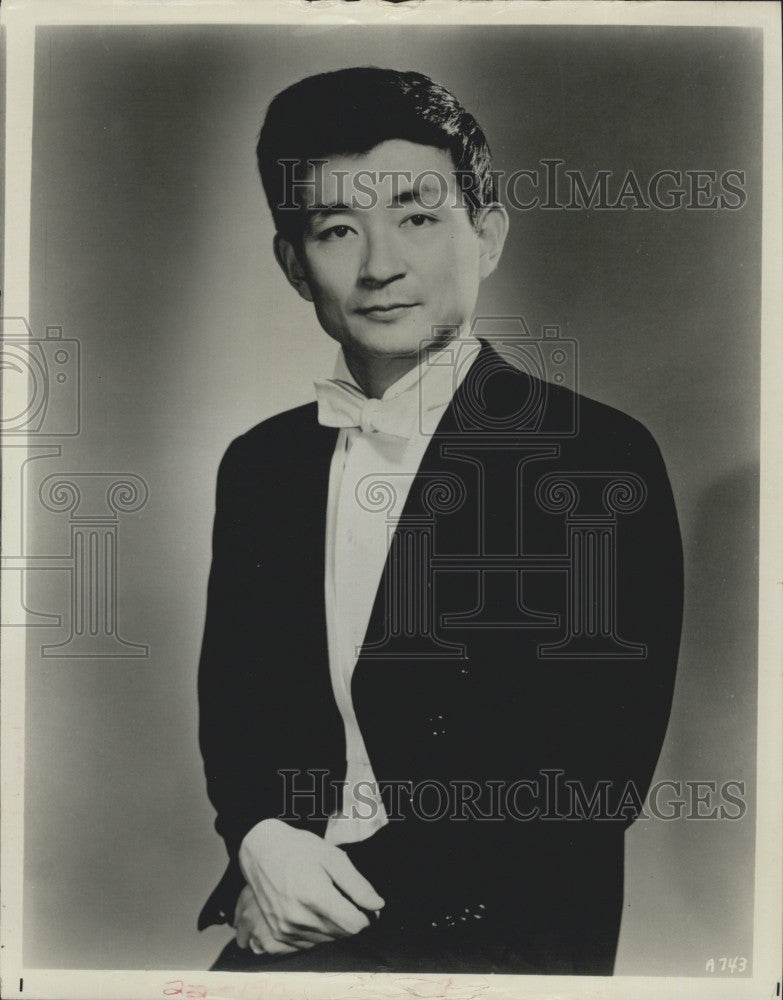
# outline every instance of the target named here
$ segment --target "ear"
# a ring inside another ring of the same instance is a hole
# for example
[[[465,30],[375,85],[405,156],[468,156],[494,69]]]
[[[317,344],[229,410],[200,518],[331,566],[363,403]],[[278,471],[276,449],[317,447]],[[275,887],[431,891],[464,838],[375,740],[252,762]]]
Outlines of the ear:
[[[509,226],[509,219],[505,208],[498,202],[483,209],[477,221],[476,228],[480,243],[480,278],[484,280],[496,267],[502,253]]]
[[[274,254],[277,261],[288,281],[301,297],[307,301],[313,302],[313,297],[308,284],[305,273],[293,244],[285,238],[276,233],[274,240]]]

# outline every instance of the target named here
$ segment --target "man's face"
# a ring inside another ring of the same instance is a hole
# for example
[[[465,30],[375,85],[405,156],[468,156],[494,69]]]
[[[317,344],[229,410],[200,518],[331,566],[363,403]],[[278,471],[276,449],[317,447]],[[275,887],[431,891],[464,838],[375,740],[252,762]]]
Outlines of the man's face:
[[[432,338],[434,327],[460,327],[471,319],[481,278],[495,267],[484,238],[472,224],[458,192],[451,155],[436,148],[396,139],[381,143],[364,155],[330,157],[321,169],[310,173],[317,185],[300,195],[308,212],[298,262],[301,266],[300,280],[293,282],[302,296],[313,301],[319,321],[327,333],[352,354],[367,357],[400,357],[419,353],[422,342]]]

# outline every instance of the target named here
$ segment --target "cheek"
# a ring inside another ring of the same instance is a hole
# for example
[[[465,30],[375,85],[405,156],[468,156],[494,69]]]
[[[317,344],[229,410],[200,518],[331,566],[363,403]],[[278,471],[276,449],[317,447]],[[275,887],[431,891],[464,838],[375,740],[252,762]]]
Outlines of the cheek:
[[[314,300],[317,312],[324,315],[339,316],[344,314],[346,294],[339,284],[332,281],[325,281],[323,279],[310,287],[314,294]]]
[[[477,271],[480,254],[480,246],[474,236],[459,232],[451,235],[442,246],[442,252],[438,255],[443,268],[448,270],[455,276]]]
[[[473,295],[478,285],[479,261],[479,255],[473,246],[462,243],[455,240],[449,248],[449,252],[442,254],[439,258],[436,265],[438,272],[438,283],[441,288],[448,291],[449,295],[460,299],[469,298]]]
[[[332,312],[341,311],[353,287],[351,257],[346,251],[322,257],[309,261],[308,276],[308,283],[316,301],[320,303],[322,309]]]

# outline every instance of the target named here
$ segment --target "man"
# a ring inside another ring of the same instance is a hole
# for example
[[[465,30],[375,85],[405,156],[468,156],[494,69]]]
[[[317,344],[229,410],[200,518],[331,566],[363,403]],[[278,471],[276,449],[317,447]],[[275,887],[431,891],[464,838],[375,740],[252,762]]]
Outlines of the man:
[[[269,108],[257,149],[261,176],[276,226],[275,257],[293,288],[314,305],[320,325],[341,346],[334,378],[316,384],[317,402],[274,416],[231,443],[219,470],[208,607],[199,678],[201,744],[210,796],[230,866],[202,912],[199,924],[232,923],[237,933],[213,968],[317,971],[394,970],[612,974],[623,900],[623,833],[640,811],[666,731],[683,609],[681,544],[671,491],[657,445],[638,422],[567,387],[568,355],[559,339],[505,338],[505,358],[471,325],[479,284],[498,265],[508,227],[483,131],[452,94],[420,74],[361,67],[307,78],[277,96]]]

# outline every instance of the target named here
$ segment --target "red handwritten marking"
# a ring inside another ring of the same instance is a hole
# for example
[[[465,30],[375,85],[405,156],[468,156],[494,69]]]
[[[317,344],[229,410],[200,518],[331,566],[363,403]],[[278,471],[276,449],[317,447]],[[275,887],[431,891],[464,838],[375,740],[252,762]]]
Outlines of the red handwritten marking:
[[[168,981],[164,986],[163,995],[168,997],[183,996],[188,1000],[206,1000],[208,992],[207,986],[199,985],[187,985],[180,979],[175,981]]]
[[[441,980],[435,980],[406,976],[392,976],[391,982],[409,996],[421,1000],[461,1000],[473,1000],[490,987],[486,980],[468,983],[456,982],[452,976]],[[161,994],[166,997],[182,997],[186,1000],[204,1000],[220,996],[235,1000],[239,997],[250,997],[254,1000],[258,1000],[260,982],[244,983],[238,990],[233,984],[210,988],[200,984],[187,984],[182,980],[173,980],[165,983]],[[342,980],[343,987],[349,991],[369,986],[373,982],[374,974],[335,974],[327,973],[328,977]],[[344,982],[350,977],[353,981],[349,983]],[[375,986],[380,987],[380,982],[376,982]]]
[[[451,997],[455,1000],[461,996],[465,1000],[473,1000],[486,990],[489,984],[485,981],[473,982],[468,983],[456,981],[453,976],[440,980],[418,979],[406,978],[393,980],[409,995],[424,1000],[424,998],[435,1000],[446,1000],[447,997]]]

